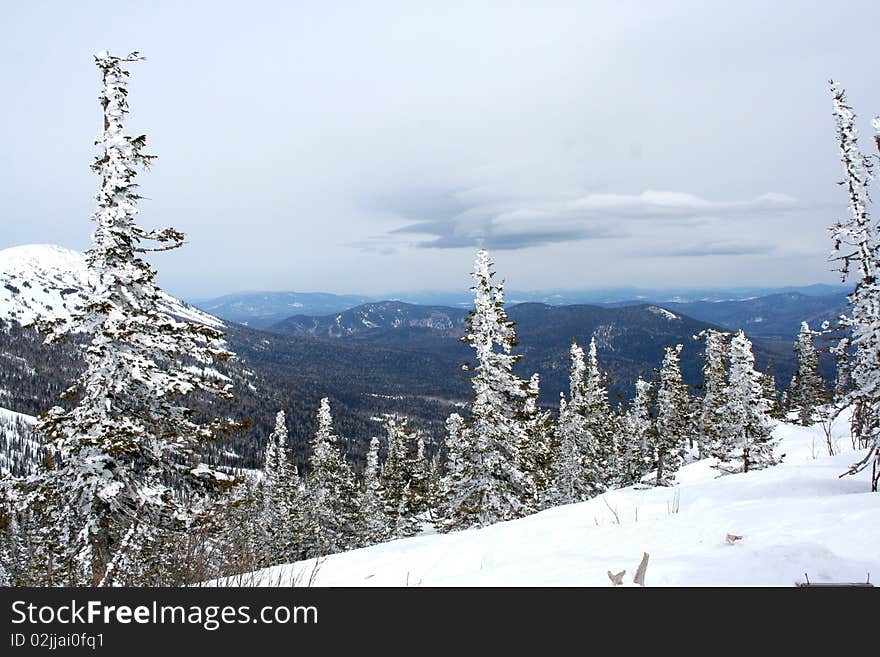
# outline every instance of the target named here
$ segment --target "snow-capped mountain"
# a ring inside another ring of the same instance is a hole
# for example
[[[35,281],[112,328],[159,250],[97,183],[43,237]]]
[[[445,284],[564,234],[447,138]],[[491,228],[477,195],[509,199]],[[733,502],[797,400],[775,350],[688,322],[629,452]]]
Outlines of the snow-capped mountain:
[[[85,256],[81,253],[53,244],[33,244],[8,248],[0,251],[0,319],[26,325],[38,319],[47,320],[64,317],[83,304],[86,290],[94,285],[92,275],[86,265]],[[222,321],[163,292],[165,310],[176,317],[219,328],[223,326]]]

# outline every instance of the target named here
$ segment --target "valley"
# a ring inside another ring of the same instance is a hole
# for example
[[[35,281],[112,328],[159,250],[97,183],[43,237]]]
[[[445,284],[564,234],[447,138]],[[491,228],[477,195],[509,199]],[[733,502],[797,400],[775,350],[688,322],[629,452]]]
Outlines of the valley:
[[[369,440],[382,429],[377,419],[389,414],[406,415],[425,432],[430,453],[442,444],[445,420],[453,408],[469,400],[470,374],[461,368],[472,360],[472,350],[460,342],[468,309],[390,301],[364,303],[327,315],[292,315],[261,329],[213,316],[166,295],[170,312],[223,328],[237,359],[230,367],[237,393],[234,405],[214,400],[209,410],[252,420],[249,430],[228,437],[210,451],[212,459],[226,467],[255,467],[276,411],[283,407],[290,423],[290,444],[298,464],[305,464],[319,399],[330,396],[345,450],[358,470],[362,466]],[[569,373],[568,350],[572,339],[585,346],[595,336],[600,366],[605,370],[612,404],[631,398],[636,377],[653,379],[666,345],[683,344],[682,369],[685,382],[696,386],[700,380],[702,342],[694,339],[703,329],[725,327],[747,316],[767,316],[769,321],[750,325],[746,331],[753,339],[758,370],[772,360],[778,388],[786,386],[794,369],[793,336],[775,334],[791,328],[799,311],[824,318],[835,312],[839,295],[811,296],[789,293],[783,305],[775,297],[725,302],[703,302],[612,306],[524,303],[509,305],[509,317],[517,324],[520,360],[516,371],[526,379],[534,372],[541,374],[541,406],[555,410],[560,393],[567,390]],[[82,255],[56,246],[36,245],[0,251],[4,304],[0,319],[0,407],[34,416],[48,409],[80,371],[82,336],[75,336],[63,344],[48,346],[36,330],[20,328],[21,320],[33,320],[33,308],[48,316],[63,316],[69,305],[81,303],[81,289],[89,284]],[[821,371],[829,381],[833,376],[833,362],[824,354]],[[250,315],[238,318],[250,324],[261,323]],[[705,319],[692,318],[684,312],[691,310]],[[769,325],[773,335],[761,333]]]

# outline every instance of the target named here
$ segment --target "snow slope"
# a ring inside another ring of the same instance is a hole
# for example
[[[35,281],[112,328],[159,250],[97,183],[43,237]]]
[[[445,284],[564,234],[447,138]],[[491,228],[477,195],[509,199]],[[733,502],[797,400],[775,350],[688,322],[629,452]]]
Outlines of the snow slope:
[[[717,478],[709,459],[687,465],[679,472],[679,485],[672,488],[615,490],[586,502],[554,508],[523,519],[450,534],[426,534],[328,557],[318,565],[314,586],[611,586],[606,572],[626,570],[625,583],[632,586],[632,577],[644,551],[650,553],[646,586],[793,586],[807,575],[812,582],[865,582],[870,572],[872,582],[880,583],[880,495],[869,492],[869,473],[837,478],[858,456],[849,443],[847,418],[841,418],[834,427],[834,442],[841,453],[828,457],[821,428],[779,424],[775,430],[786,458],[781,465],[766,470]],[[303,585],[313,573],[313,560],[267,569],[233,582],[254,585]],[[742,539],[728,544],[726,534],[742,535]]]
[[[0,320],[13,321],[26,325],[40,318],[46,320],[65,316],[84,303],[85,296],[83,292],[92,285],[92,279],[83,254],[60,246],[48,244],[34,244],[8,248],[0,251]],[[221,320],[197,309],[169,295],[162,293],[165,310],[176,317],[219,328],[223,325]]]

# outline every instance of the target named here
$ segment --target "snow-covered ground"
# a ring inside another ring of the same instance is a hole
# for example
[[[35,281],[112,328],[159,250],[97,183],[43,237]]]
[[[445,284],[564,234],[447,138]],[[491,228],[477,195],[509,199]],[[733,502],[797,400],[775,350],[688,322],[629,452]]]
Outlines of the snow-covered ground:
[[[316,568],[313,561],[274,567],[228,583],[255,585],[305,585],[313,574],[315,586],[611,586],[607,571],[626,571],[625,584],[632,586],[632,577],[644,551],[649,553],[646,586],[792,586],[808,577],[811,582],[866,582],[880,582],[880,494],[870,493],[869,472],[838,478],[861,453],[852,451],[846,418],[839,419],[832,433],[837,454],[829,457],[821,428],[780,424],[775,431],[786,458],[781,465],[765,470],[717,478],[709,460],[692,463],[680,470],[677,487],[636,490],[632,488],[611,491],[590,501],[559,507],[522,519],[450,534],[427,534],[326,557]],[[743,537],[729,544],[728,533]]]

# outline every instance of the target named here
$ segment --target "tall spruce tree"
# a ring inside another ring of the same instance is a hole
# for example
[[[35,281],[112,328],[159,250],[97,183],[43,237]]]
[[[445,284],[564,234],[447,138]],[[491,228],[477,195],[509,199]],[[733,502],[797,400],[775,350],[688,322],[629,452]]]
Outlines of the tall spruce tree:
[[[380,441],[378,437],[373,437],[368,450],[363,480],[363,488],[360,498],[361,502],[359,513],[359,537],[361,546],[366,546],[382,542],[390,538],[390,523],[385,511],[385,492],[382,482],[379,452],[380,446]]]
[[[273,433],[268,437],[264,458],[263,479],[261,483],[261,526],[264,538],[262,548],[265,564],[270,565],[295,561],[303,556],[302,541],[303,541],[305,516],[303,487],[296,468],[292,461],[287,445],[288,435],[284,411],[279,411],[276,415],[276,423]]]
[[[359,506],[358,489],[352,470],[339,449],[338,439],[333,430],[333,421],[328,397],[323,397],[317,415],[317,428],[312,440],[307,481],[307,500],[304,524],[304,545],[308,556],[313,557],[341,552],[357,546],[358,538],[357,515]]]
[[[772,419],[783,419],[784,415],[780,402],[776,381],[773,361],[769,358],[762,374],[762,392],[763,398],[768,402],[768,413]]]
[[[237,484],[230,493],[228,502],[222,510],[222,525],[218,542],[219,546],[217,552],[221,560],[218,569],[222,575],[254,571],[269,565],[266,559],[265,540],[259,475],[246,475],[238,479]]]
[[[772,436],[773,423],[768,413],[769,404],[763,396],[762,375],[754,369],[754,359],[751,343],[741,330],[736,333],[731,342],[730,353],[731,366],[724,410],[726,428],[722,439],[717,445],[713,455],[719,460],[716,466],[722,473],[746,472],[765,468],[779,463],[782,457],[775,454],[776,439]]]
[[[433,495],[432,470],[431,464],[427,456],[424,436],[420,431],[416,431],[414,439],[415,450],[412,459],[410,471],[410,509],[414,516],[420,519],[427,518],[432,503]]]
[[[35,525],[27,509],[16,510],[17,495],[14,488],[1,485],[12,483],[11,474],[7,478],[0,479],[0,586],[33,586],[45,583],[41,570],[43,565],[42,560],[49,553],[40,549],[40,545],[33,540]]]
[[[586,485],[587,480],[584,476],[584,459],[578,438],[580,434],[575,428],[579,419],[568,411],[568,405],[564,393],[560,393],[559,414],[554,427],[551,444],[551,479],[546,506],[552,506],[571,503],[587,499],[593,495],[593,488]]]
[[[701,458],[710,453],[714,445],[719,442],[723,434],[723,422],[722,409],[725,403],[725,392],[728,376],[726,363],[729,356],[728,334],[714,329],[707,329],[698,335],[706,340],[703,355],[703,394],[697,418],[698,449]]]
[[[635,385],[636,389],[636,394],[623,419],[622,442],[620,460],[620,485],[625,486],[639,483],[644,476],[656,467],[652,452],[649,447],[654,429],[650,411],[650,396],[651,384],[639,377]]]
[[[596,412],[599,405],[596,398],[600,396],[597,364],[591,359],[588,367],[584,351],[576,342],[572,342],[570,349],[570,360],[569,395],[568,399],[561,395],[559,412],[554,433],[553,466],[553,486],[555,503],[564,504],[586,500],[605,490],[606,462],[605,456],[599,446],[596,431]]]
[[[673,347],[666,347],[664,358],[660,373],[660,385],[657,397],[657,415],[653,449],[657,470],[655,484],[660,485],[671,485],[675,479],[675,474],[683,463],[685,445],[691,432],[690,403],[688,390],[683,380],[679,365],[682,344]]]
[[[446,435],[444,443],[447,451],[444,467],[445,472],[450,473],[460,467],[460,457],[464,454],[465,448],[462,444],[465,426],[465,422],[462,416],[457,413],[451,413],[447,418],[445,422]]]
[[[849,339],[841,340],[841,341],[831,349],[836,361],[836,371],[833,394],[833,401],[835,406],[839,406],[841,402],[852,389],[851,369],[849,349]]]
[[[469,405],[470,415],[457,432],[457,436],[448,447],[449,466],[443,481],[442,520],[438,527],[443,531],[486,525],[526,515],[534,511],[535,485],[532,475],[522,469],[521,449],[526,439],[522,411],[526,396],[526,384],[514,374],[513,368],[520,357],[511,353],[516,344],[515,325],[508,320],[504,307],[503,284],[493,285],[492,263],[487,252],[482,249],[478,252],[473,274],[475,299],[475,307],[467,319],[467,327],[463,341],[475,350],[477,362],[472,379],[473,396]]]
[[[256,542],[255,555],[261,567],[280,562],[275,560],[276,548],[274,535],[278,528],[274,522],[272,502],[274,495],[274,485],[277,480],[275,472],[278,465],[278,446],[274,431],[267,440],[263,455],[263,466],[254,489],[254,502],[255,510],[253,520],[255,526]],[[276,414],[276,432],[278,428],[278,418]]]
[[[813,334],[807,322],[802,322],[798,337],[794,346],[794,350],[797,356],[797,368],[793,380],[794,387],[790,396],[791,401],[798,410],[798,418],[801,425],[808,426],[813,423],[813,418],[817,408],[824,400],[824,384],[819,372],[819,358],[813,342]]]
[[[539,409],[538,402],[540,394],[540,381],[539,374],[535,373],[528,382],[523,410],[524,434],[525,441],[520,450],[522,471],[531,473],[534,483],[536,509],[545,508],[552,503],[553,475],[552,467],[553,431],[552,413]]]
[[[869,216],[869,188],[873,177],[872,162],[859,150],[853,110],[847,103],[843,89],[832,82],[836,131],[846,175],[843,183],[848,191],[850,216],[831,227],[835,256],[842,279],[846,281],[854,264],[858,275],[853,293],[849,295],[849,313],[842,320],[842,327],[850,333],[838,346],[836,353],[840,355],[850,354],[850,389],[838,404],[838,412],[849,405],[853,407],[853,437],[868,448],[866,455],[851,466],[846,474],[855,474],[872,465],[871,489],[876,492],[880,483],[880,279],[880,225]],[[880,116],[871,122],[875,131],[875,143],[880,151]]]
[[[618,478],[618,468],[617,457],[618,449],[617,442],[621,430],[619,417],[609,403],[605,376],[598,364],[596,340],[594,336],[591,340],[586,367],[586,385],[584,397],[584,411],[587,418],[587,424],[592,440],[598,473],[602,488],[606,489],[616,483]]]
[[[51,583],[79,585],[159,583],[168,560],[176,556],[168,547],[204,520],[210,508],[204,496],[230,484],[232,479],[200,460],[201,446],[234,425],[224,420],[199,423],[180,398],[193,392],[230,400],[231,383],[209,366],[232,357],[219,330],[172,317],[163,309],[155,271],[140,254],[177,248],[184,243],[184,234],[174,229],[146,230],[135,223],[140,197],[135,179],[139,170],[147,168],[155,156],[145,154],[146,136],[128,136],[123,125],[128,112],[127,64],[141,59],[137,52],[119,58],[102,50],[94,58],[104,80],[99,99],[103,109],[103,133],[96,139],[100,152],[91,168],[102,178],[97,210],[92,216],[96,226],[86,261],[96,283],[84,306],[65,319],[42,325],[50,341],[62,341],[74,330],[90,333],[91,341],[84,353],[86,369],[66,394],[79,400],[70,410],[57,406],[42,415],[34,431],[44,437],[54,457],[49,466],[28,482],[29,504],[40,513],[52,554]],[[119,564],[128,563],[124,577]]]
[[[384,511],[391,537],[396,538],[416,535],[420,530],[419,514],[423,508],[423,500],[417,499],[416,489],[423,485],[423,481],[416,482],[414,477],[416,459],[410,454],[418,438],[417,433],[408,429],[406,419],[387,418],[385,424],[387,439],[387,455],[382,470],[382,484],[384,491]]]
[[[427,514],[427,519],[432,523],[436,523],[439,518],[439,514],[441,506],[441,483],[443,475],[443,462],[440,451],[438,449],[429,460],[429,492]]]

